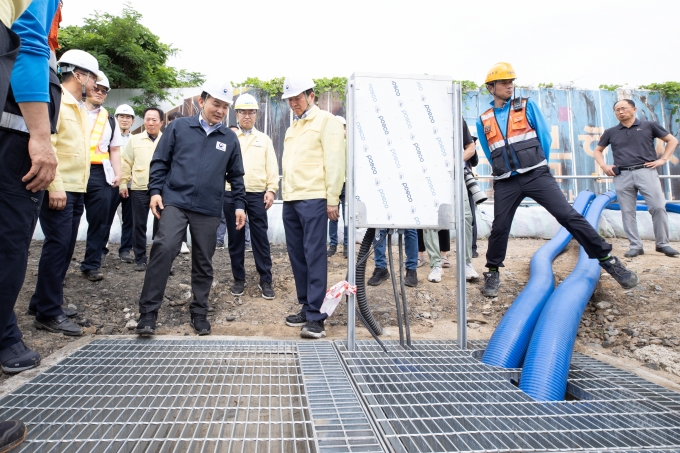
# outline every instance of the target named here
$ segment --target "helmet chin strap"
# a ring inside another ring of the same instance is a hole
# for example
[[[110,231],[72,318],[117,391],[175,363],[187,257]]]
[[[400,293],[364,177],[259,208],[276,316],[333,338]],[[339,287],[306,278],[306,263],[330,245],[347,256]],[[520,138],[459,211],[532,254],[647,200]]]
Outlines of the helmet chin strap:
[[[88,71],[88,73],[86,81],[84,82],[81,81],[78,73],[74,71],[74,75],[77,75],[76,78],[81,84],[81,99],[83,103],[86,102],[87,98],[86,88],[86,84],[89,80],[90,75]]]

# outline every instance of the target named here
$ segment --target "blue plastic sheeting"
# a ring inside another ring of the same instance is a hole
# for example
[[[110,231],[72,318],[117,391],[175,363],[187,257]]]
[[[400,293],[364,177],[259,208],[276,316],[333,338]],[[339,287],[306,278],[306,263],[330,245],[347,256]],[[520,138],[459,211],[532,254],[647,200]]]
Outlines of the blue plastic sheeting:
[[[551,172],[558,180],[558,184],[569,200],[574,200],[576,195],[585,190],[599,193],[615,189],[611,179],[602,180],[586,179],[573,180],[559,179],[560,175],[602,175],[593,157],[593,152],[605,129],[613,127],[619,123],[613,111],[613,104],[620,98],[630,98],[636,103],[638,118],[659,123],[677,138],[680,137],[678,118],[679,112],[672,112],[673,104],[656,92],[644,90],[616,90],[618,91],[544,88],[538,89],[525,89],[517,87],[516,96],[530,97],[538,104],[551,130],[552,140],[550,159]],[[479,115],[489,108],[493,97],[484,89],[466,92],[463,97],[463,113],[465,121],[472,132],[476,136],[475,122]],[[680,179],[665,180],[662,187],[668,200],[680,199]],[[670,158],[668,170],[665,165],[660,169],[661,174],[680,175],[680,149]],[[480,147],[477,148],[480,163],[476,170],[479,175],[491,175],[491,167]],[[485,179],[478,181],[480,188],[492,199],[493,193],[491,180]],[[613,164],[611,151],[608,147],[604,152],[605,162]],[[662,141],[656,140],[657,153],[664,151]]]
[[[568,373],[575,340],[584,310],[598,283],[600,276],[600,266],[597,259],[590,259],[582,248],[575,270],[558,286],[546,303],[537,322],[526,354],[519,387],[537,401],[562,401],[565,397]],[[608,204],[616,199],[615,191],[610,191],[597,197],[590,205],[586,218],[591,225],[597,226],[601,213]]]
[[[676,203],[666,203],[666,212],[680,213],[680,205]],[[619,211],[621,206],[617,203],[613,203],[606,207],[610,210],[615,210]],[[636,211],[648,211],[648,208],[646,204],[637,204]]]
[[[530,265],[530,278],[525,288],[517,297],[501,320],[494,332],[487,346],[481,361],[489,365],[506,368],[519,368],[523,361],[534,328],[545,303],[553,292],[554,288],[554,276],[551,263],[573,237],[563,226],[554,237],[533,255]],[[592,192],[581,192],[575,201],[573,206],[579,213],[583,213],[595,196]]]

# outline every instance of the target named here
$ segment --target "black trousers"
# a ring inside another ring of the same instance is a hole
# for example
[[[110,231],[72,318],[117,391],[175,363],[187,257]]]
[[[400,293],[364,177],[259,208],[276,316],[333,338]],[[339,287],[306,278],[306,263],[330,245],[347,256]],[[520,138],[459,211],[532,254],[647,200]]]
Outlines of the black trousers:
[[[19,342],[23,336],[17,325],[14,307],[25,278],[30,244],[37,221],[45,191],[33,193],[26,190],[21,178],[30,170],[31,162],[28,152],[28,135],[9,132],[0,130],[0,331],[0,351]],[[4,27],[0,22],[0,28]]]
[[[108,226],[108,233],[102,250],[102,254],[108,254],[109,250],[106,246],[109,240],[110,231],[113,223],[118,206],[121,205],[122,209],[121,230],[121,241],[119,247],[119,254],[131,251],[132,249],[132,234],[133,230],[132,205],[130,197],[124,199],[120,196],[118,187],[114,188],[111,188],[111,202],[109,206],[109,213],[107,222]]]
[[[147,241],[147,226],[149,211],[150,196],[146,190],[128,190],[131,206],[133,222],[133,230],[132,241],[135,257],[135,263],[147,263],[146,249]],[[158,223],[154,216],[153,231],[153,237],[155,237],[158,226]]]
[[[543,166],[523,174],[519,174],[506,179],[494,181],[494,218],[486,255],[487,262],[486,267],[493,268],[502,267],[506,254],[509,235],[513,218],[518,207],[525,197],[529,197],[545,208],[564,227],[568,230],[584,249],[591,259],[604,257],[610,254],[612,246],[602,239],[594,228],[569,204],[549,170],[549,166]]]
[[[307,319],[319,321],[324,319],[328,316],[319,312],[324,299],[327,288],[327,267],[326,244],[328,218],[326,208],[327,204],[326,199],[312,199],[310,200],[289,201],[283,202],[283,219],[287,248],[295,282],[298,301],[301,305]]]
[[[264,192],[246,192],[246,208],[250,229],[251,244],[257,271],[262,282],[272,282],[272,277],[271,271],[272,265],[268,235],[268,218],[264,203]],[[232,272],[234,279],[245,280],[246,275],[244,266],[245,254],[245,228],[236,231],[235,208],[231,191],[225,191],[223,207],[226,223],[228,239],[228,245],[231,262]]]
[[[444,230],[439,230],[438,233],[439,246],[441,252],[450,252],[450,231],[447,229]],[[422,229],[417,229],[418,243],[418,252],[425,252],[426,250],[424,242],[423,233]]]
[[[99,164],[92,164],[90,167],[90,175],[87,186],[87,191],[84,197],[84,203],[88,225],[86,243],[85,255],[80,267],[80,271],[95,270],[101,267],[102,250],[106,246],[106,242],[109,232],[109,225],[108,221],[109,213],[109,206],[111,203],[112,187],[106,181],[103,165]]]
[[[470,207],[472,215],[472,251],[477,251],[477,234],[476,211],[476,205],[474,201],[470,192],[468,190],[468,195]]]
[[[38,319],[52,318],[63,314],[62,306],[63,300],[63,281],[65,277],[74,251],[78,230],[84,207],[84,193],[66,192],[67,200],[65,208],[61,210],[53,210],[49,208],[49,197],[46,193],[40,213],[40,224],[45,237],[39,263],[38,276],[35,291],[29,303],[29,308],[37,313]]]
[[[173,260],[179,252],[188,223],[192,239],[192,265],[191,284],[194,297],[190,306],[191,314],[207,315],[208,309],[208,300],[213,278],[212,258],[216,247],[216,230],[221,218],[204,215],[172,206],[165,206],[159,222],[159,227],[154,239],[146,272],[139,304],[140,313],[159,311],[163,298]]]

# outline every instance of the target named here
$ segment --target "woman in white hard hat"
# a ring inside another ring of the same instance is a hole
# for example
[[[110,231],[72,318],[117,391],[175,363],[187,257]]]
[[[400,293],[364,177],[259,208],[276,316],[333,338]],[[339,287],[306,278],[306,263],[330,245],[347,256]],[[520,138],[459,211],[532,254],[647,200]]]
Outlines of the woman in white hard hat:
[[[192,277],[191,281],[194,298],[190,305],[191,325],[199,336],[210,334],[211,327],[206,317],[208,310],[208,299],[213,278],[212,258],[216,248],[216,231],[220,221],[226,182],[230,184],[234,201],[236,228],[241,229],[245,222],[245,194],[243,178],[244,173],[239,143],[235,135],[222,124],[233,101],[232,88],[228,83],[206,84],[199,102],[200,111],[197,116],[175,119],[165,130],[156,148],[151,163],[148,188],[152,213],[159,219],[159,227],[152,246],[139,304],[140,316],[136,331],[140,335],[151,335],[155,333],[158,311],[162,303],[173,260],[180,248],[183,234],[189,224],[192,241]]]

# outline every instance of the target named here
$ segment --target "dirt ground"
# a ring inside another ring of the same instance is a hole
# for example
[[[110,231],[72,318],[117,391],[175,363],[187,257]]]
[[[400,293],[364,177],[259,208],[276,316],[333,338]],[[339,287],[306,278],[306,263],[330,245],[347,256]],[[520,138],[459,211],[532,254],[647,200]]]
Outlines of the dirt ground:
[[[623,259],[627,240],[614,239],[614,252],[640,276],[640,284],[632,290],[625,291],[605,272],[584,314],[576,345],[577,350],[632,370],[644,368],[646,375],[658,377],[672,387],[680,384],[680,376],[671,373],[664,363],[648,361],[639,349],[652,346],[663,348],[680,364],[680,259],[669,258],[654,252],[653,242],[644,242],[647,253],[632,260]],[[247,283],[245,295],[233,297],[229,291],[232,280],[227,249],[217,250],[214,258],[215,278],[210,297],[211,310],[209,317],[214,335],[263,336],[279,339],[299,339],[299,329],[285,326],[284,317],[299,310],[294,284],[285,246],[272,246],[274,284],[277,297],[273,300],[261,299],[252,253],[246,256]],[[65,304],[75,305],[80,313],[76,320],[88,335],[128,335],[133,333],[128,322],[137,318],[137,305],[144,274],[133,270],[134,265],[118,261],[116,245],[102,267],[106,279],[93,283],[80,276],[78,266],[84,252],[84,242],[77,245],[64,288]],[[501,286],[499,297],[490,300],[481,295],[482,278],[468,285],[468,335],[470,339],[487,339],[513,300],[524,287],[529,277],[529,262],[534,252],[547,241],[531,239],[511,239],[505,268],[501,272]],[[442,283],[428,283],[429,265],[418,269],[418,288],[407,288],[413,339],[456,339],[455,254],[450,253],[452,268],[445,269]],[[191,266],[190,255],[180,255],[175,262],[175,275],[169,278],[165,302],[159,313],[158,335],[195,335],[189,325],[190,279]],[[15,309],[25,343],[45,357],[78,338],[49,333],[35,328],[30,317],[25,313],[36,282],[42,242],[33,241],[26,278]],[[394,301],[390,280],[377,287],[368,287],[367,293],[374,315],[386,329],[383,339],[398,339]],[[560,282],[569,275],[578,257],[577,245],[573,240],[566,252],[557,258],[554,264],[556,281]],[[327,322],[328,339],[346,338],[346,309],[344,301]],[[329,259],[329,286],[345,278],[347,262],[340,253]],[[479,240],[479,256],[473,263],[480,275],[483,270],[486,241]],[[359,325],[356,336],[361,339],[371,338],[366,330]],[[374,266],[371,258],[367,265],[367,277],[371,275]]]

